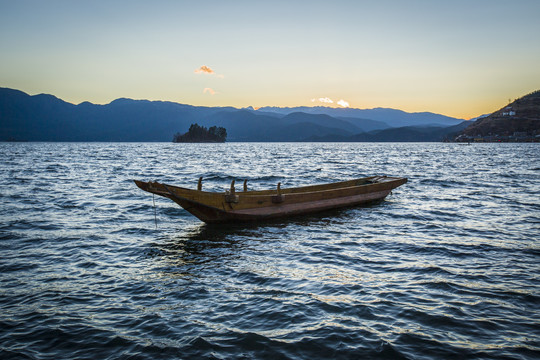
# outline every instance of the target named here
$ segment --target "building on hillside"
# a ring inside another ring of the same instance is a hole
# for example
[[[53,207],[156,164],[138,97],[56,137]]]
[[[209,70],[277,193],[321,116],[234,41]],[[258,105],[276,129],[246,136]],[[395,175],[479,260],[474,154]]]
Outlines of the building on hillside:
[[[516,113],[511,106],[507,106],[503,111],[502,115],[505,116],[515,116],[516,114]]]

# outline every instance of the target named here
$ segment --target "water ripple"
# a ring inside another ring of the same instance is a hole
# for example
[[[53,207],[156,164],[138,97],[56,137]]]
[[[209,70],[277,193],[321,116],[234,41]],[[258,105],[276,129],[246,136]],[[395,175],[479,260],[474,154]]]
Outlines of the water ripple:
[[[255,143],[199,144],[57,143],[0,143],[0,252],[0,359],[98,358],[210,358],[304,358],[429,359],[452,358],[527,359],[540,358],[540,248],[536,239],[540,237],[540,174],[538,166],[540,149],[536,144],[476,144],[466,147],[449,144],[261,144]],[[260,224],[207,226],[165,198],[151,196],[136,188],[131,179],[156,180],[194,188],[202,175],[204,190],[224,191],[233,179],[247,179],[249,189],[300,186],[375,174],[406,176],[410,181],[380,204]]]

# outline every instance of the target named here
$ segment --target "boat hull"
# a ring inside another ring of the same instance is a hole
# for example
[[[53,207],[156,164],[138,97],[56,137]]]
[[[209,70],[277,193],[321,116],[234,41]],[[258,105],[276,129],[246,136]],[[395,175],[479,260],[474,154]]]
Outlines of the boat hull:
[[[261,221],[278,218],[284,218],[297,215],[309,214],[328,210],[361,205],[382,200],[395,188],[407,182],[407,178],[397,178],[381,176],[357,179],[336,183],[278,190],[215,193],[189,189],[153,182],[145,182],[134,180],[138,187],[144,190],[170,199],[201,220],[207,223]]]

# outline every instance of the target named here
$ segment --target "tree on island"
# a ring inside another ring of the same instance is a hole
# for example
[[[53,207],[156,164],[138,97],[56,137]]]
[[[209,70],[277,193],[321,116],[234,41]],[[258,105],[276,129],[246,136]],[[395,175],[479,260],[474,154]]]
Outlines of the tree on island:
[[[173,137],[173,143],[199,143],[203,142],[208,143],[222,143],[226,141],[227,133],[225,128],[213,126],[209,128],[209,129],[196,123],[191,125],[187,133],[182,134],[176,133]]]

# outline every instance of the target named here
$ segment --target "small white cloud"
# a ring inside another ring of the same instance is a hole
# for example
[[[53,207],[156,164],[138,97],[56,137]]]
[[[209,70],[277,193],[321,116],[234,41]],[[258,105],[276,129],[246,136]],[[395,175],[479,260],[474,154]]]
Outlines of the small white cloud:
[[[323,97],[325,98],[319,98],[318,100],[319,102],[328,103],[333,103],[334,101],[327,97]]]
[[[345,108],[348,108],[349,107],[349,103],[346,101],[342,99],[341,99],[336,103],[339,105]]]
[[[212,95],[215,95],[216,94],[216,90],[215,92],[212,88],[204,88],[203,93],[208,93]]]
[[[313,98],[312,97],[311,102],[318,102],[328,104],[333,104],[334,102],[335,101],[328,97],[323,97],[319,98]],[[345,108],[349,107],[349,103],[346,101],[342,99],[340,99],[336,104],[341,106]]]

